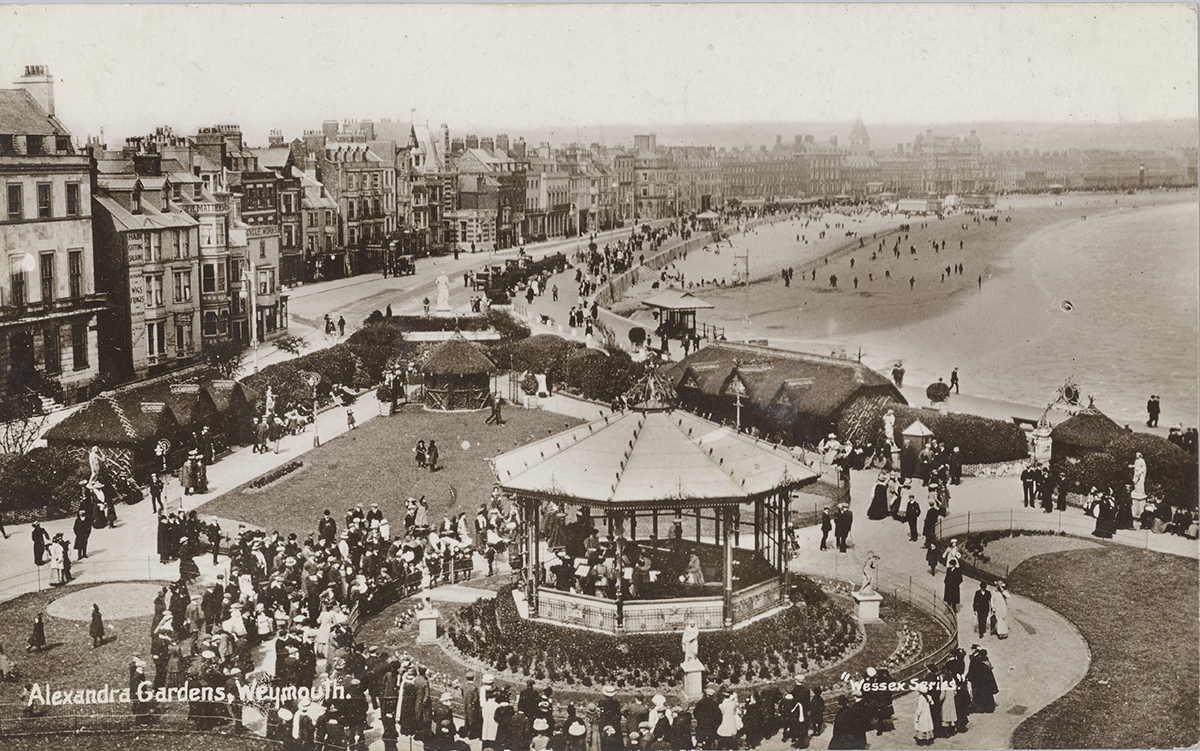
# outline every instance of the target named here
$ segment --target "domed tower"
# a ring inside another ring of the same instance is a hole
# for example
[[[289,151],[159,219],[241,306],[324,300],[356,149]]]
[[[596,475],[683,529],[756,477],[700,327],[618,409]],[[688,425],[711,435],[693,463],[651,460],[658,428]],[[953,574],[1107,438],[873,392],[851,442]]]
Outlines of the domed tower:
[[[861,117],[857,117],[849,137],[849,146],[851,153],[867,155],[870,151],[870,138]]]

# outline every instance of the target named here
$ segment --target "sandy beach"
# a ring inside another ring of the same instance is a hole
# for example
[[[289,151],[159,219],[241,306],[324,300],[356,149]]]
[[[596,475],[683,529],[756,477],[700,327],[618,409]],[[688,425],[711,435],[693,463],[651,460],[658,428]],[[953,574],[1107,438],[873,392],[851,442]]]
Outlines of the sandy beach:
[[[1002,197],[997,203],[998,222],[976,221],[972,214],[954,213],[943,219],[836,215],[782,221],[733,237],[733,247],[690,254],[665,271],[683,277],[683,287],[717,306],[699,313],[699,320],[724,327],[730,340],[766,339],[774,346],[822,353],[843,352],[887,373],[896,360],[904,361],[908,382],[926,384],[958,367],[967,392],[1041,409],[1069,376],[1119,422],[1137,422],[1149,393],[1160,393],[1174,414],[1171,423],[1197,423],[1196,353],[1197,225],[1195,191]],[[750,252],[750,286],[712,286],[710,279],[734,280],[735,257]],[[645,324],[652,324],[647,311],[635,310],[634,299],[653,293],[650,279],[633,289],[622,307]],[[796,271],[790,287],[785,286],[779,272],[789,266]],[[1143,337],[1160,336],[1157,347],[1138,348]],[[906,234],[894,229],[905,221],[912,227]],[[1146,263],[1127,257],[1136,248]]]

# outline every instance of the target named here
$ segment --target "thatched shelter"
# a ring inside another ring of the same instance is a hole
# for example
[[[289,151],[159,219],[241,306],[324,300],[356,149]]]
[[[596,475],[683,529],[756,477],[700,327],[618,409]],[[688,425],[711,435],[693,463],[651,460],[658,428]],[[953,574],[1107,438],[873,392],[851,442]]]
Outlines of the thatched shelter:
[[[137,480],[142,481],[153,471],[160,469],[156,464],[155,448],[160,440],[170,441],[169,465],[174,466],[172,458],[179,453],[187,438],[170,407],[161,402],[144,402],[127,394],[104,392],[67,418],[47,431],[45,438],[48,446],[87,449],[98,445],[104,454],[129,469]]]
[[[496,366],[473,344],[457,334],[432,350],[422,366],[424,401],[426,408],[447,411],[483,409],[487,405],[492,374],[496,372]]]
[[[1101,452],[1116,439],[1125,435],[1126,431],[1115,422],[1097,409],[1092,402],[1087,407],[1054,428],[1051,433],[1051,462],[1073,459],[1077,460],[1089,454]]]

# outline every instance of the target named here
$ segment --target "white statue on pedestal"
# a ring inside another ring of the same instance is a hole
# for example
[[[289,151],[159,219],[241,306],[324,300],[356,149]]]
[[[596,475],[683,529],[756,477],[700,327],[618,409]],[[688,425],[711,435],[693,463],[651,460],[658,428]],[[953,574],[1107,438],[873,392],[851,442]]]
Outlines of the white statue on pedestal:
[[[889,409],[883,418],[884,428],[884,437],[891,451],[899,450],[895,442],[895,433],[894,429],[895,421],[895,415],[893,410]]]
[[[684,659],[683,664],[687,664],[698,659],[698,642],[700,631],[693,621],[689,621],[682,634],[682,643]]]
[[[1142,499],[1146,497],[1145,484],[1147,472],[1147,464],[1141,453],[1137,451],[1133,467],[1133,486],[1132,497],[1136,499]]]
[[[440,312],[450,311],[449,292],[449,278],[444,274],[438,276],[436,280],[437,292],[437,297],[436,310]]]
[[[872,551],[868,553],[862,568],[863,582],[859,592],[866,594],[874,593],[877,582],[878,574],[878,565],[879,557]]]

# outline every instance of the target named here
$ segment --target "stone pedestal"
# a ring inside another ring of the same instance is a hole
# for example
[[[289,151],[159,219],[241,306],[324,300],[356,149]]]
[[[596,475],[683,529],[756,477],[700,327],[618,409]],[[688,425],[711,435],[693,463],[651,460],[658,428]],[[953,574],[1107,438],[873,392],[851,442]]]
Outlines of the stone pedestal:
[[[704,683],[703,678],[706,667],[698,659],[692,659],[682,664],[684,675],[683,692],[685,700],[696,701],[704,696]]]
[[[1051,429],[1047,426],[1043,426],[1039,425],[1032,433],[1033,452],[1032,453],[1034,461],[1039,464],[1049,463],[1051,458],[1052,441],[1051,438]]]
[[[879,611],[882,600],[882,595],[875,591],[867,592],[857,591],[852,593],[853,598],[857,604],[857,610],[858,618],[860,623],[870,623],[880,621]]]
[[[417,644],[426,644],[436,642],[438,635],[438,628],[439,612],[435,610],[419,612],[417,617],[419,629]]]

